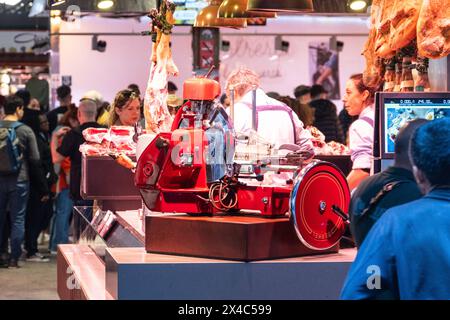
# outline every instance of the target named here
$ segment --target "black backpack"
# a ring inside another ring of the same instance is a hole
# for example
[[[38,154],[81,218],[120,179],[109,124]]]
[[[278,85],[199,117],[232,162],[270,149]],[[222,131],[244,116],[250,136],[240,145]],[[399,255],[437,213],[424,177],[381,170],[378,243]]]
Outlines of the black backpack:
[[[20,170],[23,160],[23,155],[20,146],[20,142],[15,130],[23,124],[19,122],[15,122],[5,127],[0,127],[0,175],[7,175],[18,174]]]

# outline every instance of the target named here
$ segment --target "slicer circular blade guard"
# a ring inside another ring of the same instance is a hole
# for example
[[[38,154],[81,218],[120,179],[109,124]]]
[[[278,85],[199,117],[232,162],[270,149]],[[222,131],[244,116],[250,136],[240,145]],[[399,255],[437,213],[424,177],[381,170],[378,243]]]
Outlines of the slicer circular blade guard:
[[[332,206],[338,206],[342,211],[347,212],[350,199],[350,191],[345,177],[339,169],[330,163],[319,161],[314,161],[302,169],[294,181],[290,199],[290,217],[300,241],[309,248],[315,250],[326,250],[336,245],[343,235],[345,228],[345,223],[342,218],[333,211]]]

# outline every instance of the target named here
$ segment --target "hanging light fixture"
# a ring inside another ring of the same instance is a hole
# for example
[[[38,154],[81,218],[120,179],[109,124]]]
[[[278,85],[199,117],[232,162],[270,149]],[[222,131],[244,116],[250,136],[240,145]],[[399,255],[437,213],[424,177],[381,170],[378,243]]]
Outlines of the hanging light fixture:
[[[217,26],[220,27],[227,27],[237,29],[246,28],[247,26],[247,20],[244,18],[224,19],[226,18],[217,18]]]
[[[234,18],[276,18],[276,12],[250,11],[247,10],[249,0],[224,0],[220,6],[218,16],[220,18],[229,18],[227,19]]]
[[[368,5],[367,0],[350,0],[348,3],[348,5],[352,11],[361,11],[367,7]]]
[[[196,18],[194,23],[194,27],[224,27],[239,28],[243,28],[247,26],[247,22],[245,18],[228,19],[218,18],[218,14],[219,8],[223,0],[211,0],[209,5],[201,10],[198,14]]]
[[[110,0],[100,0],[99,2],[98,0],[97,6],[99,9],[104,10],[111,9],[114,5],[114,1]]]
[[[248,0],[248,11],[261,11],[284,12],[310,12],[314,11],[313,4],[313,0],[285,0],[281,1],[267,0]]]
[[[58,25],[60,24],[62,20],[61,19],[61,11],[59,10],[51,10],[50,13],[50,20],[52,25]]]
[[[6,4],[4,5],[14,6],[20,3],[22,1],[20,0],[0,0],[0,4]]]
[[[208,6],[204,7],[198,14],[196,18],[194,23],[194,27],[210,27],[214,26],[215,27],[217,23],[217,11],[222,1],[218,0],[211,0]]]
[[[50,7],[52,7],[60,5],[66,2],[64,1],[66,0],[49,0],[48,3]]]

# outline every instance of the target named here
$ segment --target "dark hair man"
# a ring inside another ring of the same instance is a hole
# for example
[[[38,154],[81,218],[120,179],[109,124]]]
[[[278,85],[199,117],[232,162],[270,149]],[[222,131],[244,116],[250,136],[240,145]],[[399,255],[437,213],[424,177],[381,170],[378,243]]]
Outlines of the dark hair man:
[[[176,85],[171,81],[168,81],[168,94],[176,94],[176,93],[178,89]]]
[[[40,159],[35,135],[31,128],[20,122],[24,113],[24,103],[22,99],[16,96],[11,96],[6,99],[4,108],[5,112],[5,119],[0,121],[0,133],[3,142],[1,147],[3,150],[2,154],[5,155],[5,135],[14,130],[15,134],[18,139],[18,146],[22,157],[17,157],[17,153],[11,151],[15,149],[10,148],[8,157],[16,159],[18,164],[18,170],[7,173],[6,168],[7,159],[0,159],[2,170],[6,170],[0,174],[0,239],[3,239],[4,224],[5,224],[8,206],[10,215],[11,227],[11,253],[9,261],[9,267],[15,268],[19,267],[18,261],[22,253],[22,243],[24,239],[26,209],[29,193],[29,165],[38,165]]]
[[[50,134],[57,127],[58,123],[62,117],[68,110],[72,102],[71,88],[67,85],[63,85],[57,88],[57,98],[60,106],[56,108],[47,113],[47,118],[49,123]]]
[[[450,299],[450,239],[449,235],[450,223],[450,117],[432,121],[418,128],[412,138],[410,148],[410,158],[412,163],[414,176],[421,191],[426,195],[415,201],[387,210],[373,227],[364,241],[350,270],[341,293],[342,299]]]
[[[311,100],[324,99],[328,99],[328,92],[322,85],[316,84],[310,88],[310,94]]]
[[[335,141],[340,143],[344,143],[344,138],[342,130],[337,114],[337,108],[334,103],[327,99],[314,99],[309,104],[313,111],[314,115],[314,119],[313,126],[320,130],[324,134],[326,142]]]
[[[297,100],[302,104],[308,104],[311,100],[311,87],[304,85],[298,85],[294,90],[294,95]]]

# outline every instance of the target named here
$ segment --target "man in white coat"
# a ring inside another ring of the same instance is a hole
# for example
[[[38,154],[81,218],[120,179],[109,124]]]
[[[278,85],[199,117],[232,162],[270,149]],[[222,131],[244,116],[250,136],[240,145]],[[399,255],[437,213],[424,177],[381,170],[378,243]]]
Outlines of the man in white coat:
[[[277,149],[284,144],[295,145],[295,151],[301,153],[304,158],[309,159],[314,156],[314,152],[310,132],[304,128],[302,123],[296,114],[290,107],[279,101],[269,97],[265,93],[260,87],[259,76],[253,71],[244,67],[240,67],[232,72],[228,77],[225,88],[228,97],[230,94],[230,90],[234,88],[234,128],[237,135],[249,135],[253,128],[252,112],[253,90],[256,87],[256,133],[264,140],[271,144]],[[230,108],[226,109],[230,114]]]

